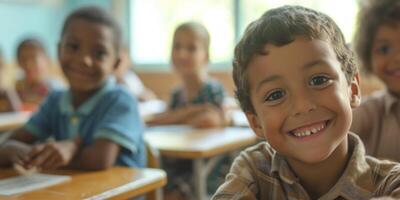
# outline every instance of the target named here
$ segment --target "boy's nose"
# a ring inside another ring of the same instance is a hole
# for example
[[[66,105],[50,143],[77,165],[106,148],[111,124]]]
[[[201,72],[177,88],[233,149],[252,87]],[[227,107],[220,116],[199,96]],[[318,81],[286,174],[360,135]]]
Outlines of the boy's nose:
[[[316,105],[312,98],[309,94],[305,93],[297,95],[295,95],[292,100],[293,102],[293,107],[292,112],[293,110],[293,115],[299,115],[307,113],[312,111],[316,109]]]
[[[82,57],[84,65],[87,67],[92,67],[93,63],[93,62],[92,58],[88,55],[83,55]]]

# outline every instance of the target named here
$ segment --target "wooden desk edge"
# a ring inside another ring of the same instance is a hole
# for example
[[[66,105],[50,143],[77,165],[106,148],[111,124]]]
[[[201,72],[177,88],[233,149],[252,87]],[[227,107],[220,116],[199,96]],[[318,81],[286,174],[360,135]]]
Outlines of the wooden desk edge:
[[[0,132],[12,131],[21,127],[22,127],[23,124],[19,123],[12,123],[14,124],[0,125]]]
[[[127,199],[138,196],[145,195],[145,193],[155,190],[164,186],[167,182],[167,177],[165,172],[161,172],[159,177],[155,178],[156,180],[152,181],[150,184],[146,184],[146,186],[140,188],[135,190],[131,191],[132,184],[125,185],[114,189],[114,190],[110,192],[110,191],[106,192],[93,196],[87,199],[93,200],[96,199],[109,199],[118,200]]]
[[[206,151],[200,150],[189,151],[171,150],[167,150],[159,149],[161,155],[169,157],[180,158],[191,159],[202,158],[206,158],[210,157],[224,153],[235,150],[239,148],[254,144],[257,142],[257,137],[253,137],[255,138],[251,138],[226,145],[219,147],[214,148]]]

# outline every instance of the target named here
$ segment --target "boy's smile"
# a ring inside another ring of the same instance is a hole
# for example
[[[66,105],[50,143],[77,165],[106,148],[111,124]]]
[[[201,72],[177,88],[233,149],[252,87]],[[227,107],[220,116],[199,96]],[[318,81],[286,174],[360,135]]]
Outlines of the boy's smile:
[[[324,121],[319,121],[314,123],[312,122],[298,128],[296,128],[288,132],[297,139],[308,139],[313,138],[319,135],[326,129],[329,124],[329,120],[322,120]]]
[[[351,109],[358,105],[351,103],[352,95],[357,95],[358,84],[355,80],[349,85],[339,62],[330,44],[321,40],[311,40],[298,36],[294,41],[286,45],[279,47],[271,45],[266,45],[264,54],[254,56],[248,65],[247,74],[250,87],[251,101],[254,107],[255,113],[246,113],[252,127],[259,136],[263,137],[279,152],[290,160],[294,160],[306,163],[316,163],[324,161],[334,152],[347,154],[347,145],[346,138],[351,122]]]

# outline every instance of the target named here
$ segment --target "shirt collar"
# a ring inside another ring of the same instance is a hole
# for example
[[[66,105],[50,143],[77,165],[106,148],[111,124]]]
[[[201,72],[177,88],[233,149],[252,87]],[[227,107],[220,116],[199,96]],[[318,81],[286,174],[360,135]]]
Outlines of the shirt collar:
[[[110,90],[115,86],[116,82],[115,78],[113,76],[109,76],[103,84],[98,91],[95,92],[93,96],[86,100],[83,104],[78,107],[78,109],[74,110],[72,103],[72,99],[71,95],[70,90],[69,90],[65,92],[61,95],[60,103],[59,104],[61,113],[66,114],[71,114],[75,112],[79,114],[86,115],[87,115],[92,111],[99,100],[103,94]]]
[[[271,170],[271,174],[274,174],[284,181],[289,184],[292,184],[298,181],[298,179],[291,169],[290,168],[288,164],[282,155],[277,152],[275,152],[272,156]]]
[[[371,198],[372,192],[364,189],[363,185],[358,184],[367,184],[364,182],[360,182],[361,177],[366,175],[370,167],[366,161],[365,153],[365,149],[361,140],[358,136],[350,132],[348,138],[349,140],[349,151],[351,152],[351,156],[342,175],[334,186],[329,192],[322,197],[324,199],[335,199],[339,196],[344,197],[347,199],[366,199]]]
[[[349,199],[368,199],[372,194],[371,192],[366,190],[361,186],[359,186],[360,182],[358,181],[362,175],[366,176],[365,175],[369,168],[369,166],[366,161],[365,154],[365,150],[363,145],[359,137],[353,133],[349,133],[348,137],[349,141],[349,150],[351,153],[350,159],[347,164],[345,171],[331,190],[319,199],[335,199],[340,196]],[[282,180],[288,184],[292,184],[299,181],[295,174],[290,168],[283,156],[276,152],[272,157],[271,170],[271,174],[276,174]]]

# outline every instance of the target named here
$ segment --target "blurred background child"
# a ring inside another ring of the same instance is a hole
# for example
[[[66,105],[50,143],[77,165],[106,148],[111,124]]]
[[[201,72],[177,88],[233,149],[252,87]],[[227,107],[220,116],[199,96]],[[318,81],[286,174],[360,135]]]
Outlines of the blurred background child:
[[[359,108],[355,109],[351,130],[360,135],[366,147],[367,153],[377,157],[400,161],[400,100],[399,102],[400,94],[400,0],[370,0],[365,2],[359,13],[359,25],[355,39],[355,48],[363,68],[367,73],[376,75],[386,85],[386,89],[375,93],[364,101]]]
[[[176,28],[173,39],[171,58],[175,71],[181,77],[182,85],[178,87],[172,92],[170,106],[168,111],[157,115],[146,122],[150,125],[181,124],[187,124],[196,127],[206,128],[211,127],[224,126],[224,115],[222,105],[224,99],[225,93],[223,86],[216,80],[209,77],[207,73],[207,66],[209,62],[209,55],[210,37],[206,28],[201,24],[193,22],[189,22],[181,25]]]
[[[43,45],[39,40],[32,38],[25,39],[18,45],[16,53],[18,64],[22,70],[22,75],[18,79],[16,83],[16,89],[23,103],[23,109],[32,111],[36,110],[36,108],[43,100],[48,94],[50,90],[56,89],[60,89],[65,86],[58,80],[50,76],[50,69],[52,68],[50,60]]]

